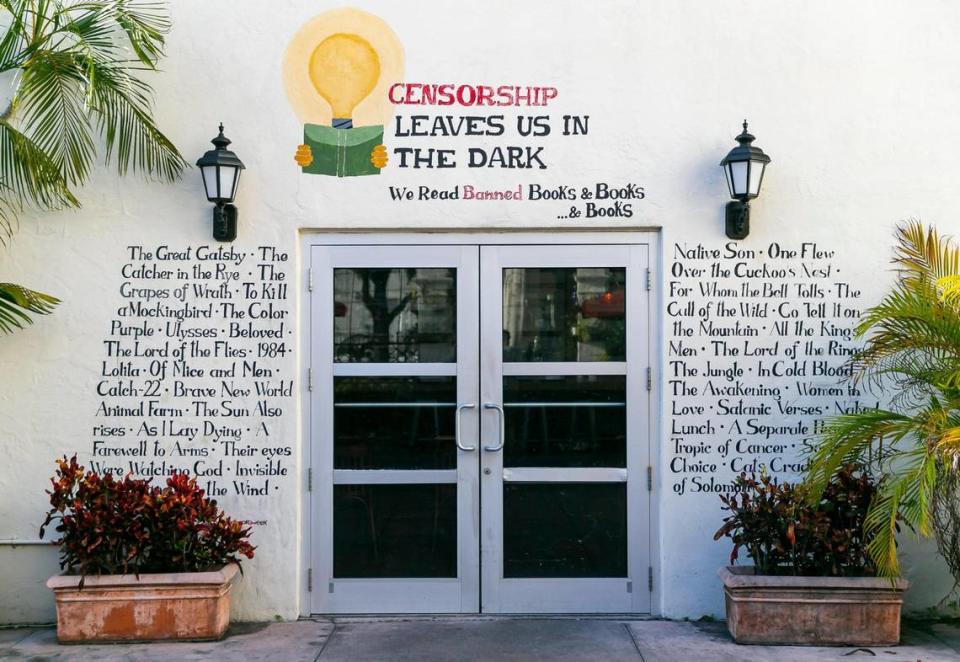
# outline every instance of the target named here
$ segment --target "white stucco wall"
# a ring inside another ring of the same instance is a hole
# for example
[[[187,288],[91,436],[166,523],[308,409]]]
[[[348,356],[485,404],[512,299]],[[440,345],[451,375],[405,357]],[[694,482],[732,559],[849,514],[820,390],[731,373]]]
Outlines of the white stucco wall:
[[[254,252],[266,244],[296,256],[299,230],[315,228],[486,228],[659,228],[664,265],[669,271],[678,242],[722,248],[725,187],[719,163],[745,115],[772,163],[753,211],[752,231],[741,247],[762,251],[775,241],[787,247],[813,241],[838,253],[832,262],[846,281],[862,289],[862,306],[877,300],[890,278],[886,266],[896,221],[913,216],[959,234],[960,189],[956,186],[960,87],[954,84],[959,54],[960,6],[947,0],[854,2],[669,1],[418,3],[358,1],[356,5],[389,23],[404,47],[407,82],[555,86],[559,95],[544,109],[501,109],[509,119],[519,113],[590,115],[589,135],[519,140],[543,146],[547,170],[399,169],[395,157],[379,177],[336,178],[301,175],[292,158],[304,129],[288,102],[280,70],[288,41],[306,20],[335,6],[327,2],[173,1],[174,26],[162,72],[153,77],[159,123],[191,162],[204,152],[219,120],[247,166],[239,193],[240,224],[237,250]],[[127,246],[201,246],[209,243],[210,209],[195,170],[173,185],[153,184],[100,170],[81,192],[83,210],[24,216],[14,243],[0,254],[0,278],[55,294],[64,301],[55,314],[0,342],[0,415],[0,539],[34,539],[45,508],[45,490],[55,457],[76,451],[89,460],[104,342],[118,306]],[[243,519],[268,521],[255,530],[256,559],[246,565],[234,610],[237,619],[295,618],[300,612],[302,472],[299,399],[303,361],[295,352],[272,364],[296,383],[270,433],[297,453],[269,498],[222,497],[227,512]],[[723,613],[715,572],[728,553],[727,544],[711,541],[720,518],[716,494],[674,494],[667,439],[672,417],[663,397],[657,495],[660,529],[659,610],[671,618]],[[558,219],[570,205],[546,202],[391,201],[388,186],[507,188],[530,184],[588,186],[598,182],[643,185],[646,196],[629,219]],[[0,623],[52,621],[52,599],[40,586],[50,568],[48,549],[0,550]],[[908,605],[920,610],[936,602],[949,583],[930,548],[905,545],[905,570],[915,584]],[[387,125],[386,145],[465,149],[472,145],[512,144],[516,138],[395,138]],[[290,262],[290,328],[295,330],[303,273]],[[489,109],[398,107],[396,114],[489,114]],[[666,384],[666,343],[674,336],[662,305],[655,318],[664,341],[660,384]],[[654,276],[666,305],[669,275]]]

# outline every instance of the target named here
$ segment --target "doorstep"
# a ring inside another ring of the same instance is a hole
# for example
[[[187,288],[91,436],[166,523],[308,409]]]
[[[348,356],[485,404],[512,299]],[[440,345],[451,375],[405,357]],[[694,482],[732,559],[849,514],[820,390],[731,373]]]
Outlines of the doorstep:
[[[56,660],[64,662],[130,660],[149,662],[242,660],[246,662],[274,661],[307,662],[399,662],[470,661],[589,660],[648,662],[740,662],[766,662],[873,659],[936,662],[960,659],[960,622],[905,622],[902,646],[869,649],[765,646],[738,646],[731,641],[722,622],[687,622],[598,618],[488,617],[454,617],[318,618],[288,623],[233,623],[225,639],[218,642],[82,645],[58,645],[54,628],[0,629],[0,659]]]

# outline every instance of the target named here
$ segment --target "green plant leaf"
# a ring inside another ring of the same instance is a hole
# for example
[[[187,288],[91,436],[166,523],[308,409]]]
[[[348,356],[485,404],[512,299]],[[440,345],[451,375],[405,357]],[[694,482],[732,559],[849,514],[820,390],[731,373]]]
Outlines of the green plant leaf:
[[[143,0],[0,0],[0,24],[5,28],[0,40],[0,72],[17,70],[15,92],[9,108],[0,109],[0,243],[5,243],[15,231],[18,215],[26,209],[51,210],[80,206],[72,189],[86,182],[97,154],[98,138],[104,141],[104,162],[114,162],[120,175],[133,171],[168,181],[178,178],[187,164],[171,141],[161,132],[152,117],[152,88],[139,76],[145,70],[156,70],[170,26],[166,3]],[[30,313],[45,314],[57,301],[45,295],[25,299],[10,288],[0,302],[0,331],[8,332],[30,321]]]
[[[146,84],[129,75],[122,68],[101,64],[92,64],[91,69],[98,83],[92,89],[91,109],[96,117],[98,129],[104,138],[106,146],[106,160],[115,155],[118,172],[122,175],[127,173],[128,169],[153,174],[165,180],[172,181],[179,177],[186,163],[175,147],[157,128],[150,115],[150,89]]]
[[[865,343],[851,360],[852,380],[876,391],[877,396],[889,401],[889,408],[830,418],[810,456],[806,480],[813,498],[820,494],[840,465],[849,462],[870,463],[884,478],[864,523],[864,534],[870,537],[868,549],[882,575],[894,576],[900,572],[896,543],[898,525],[902,522],[924,537],[934,534],[933,519],[940,482],[957,473],[960,462],[960,267],[960,246],[913,220],[899,227],[893,262],[898,271],[898,279],[881,301],[862,315],[855,332]],[[960,536],[960,511],[953,525]],[[946,556],[958,551],[940,548]],[[938,540],[948,540],[937,530]],[[952,566],[960,567],[960,555]]]
[[[10,123],[0,120],[0,201],[0,242],[11,236],[14,230],[17,216],[25,204],[32,204],[42,209],[58,209],[79,204],[71,192],[57,165],[43,149],[28,136],[14,128]]]
[[[17,329],[21,329],[33,321],[31,314],[49,314],[60,301],[55,297],[25,288],[19,285],[8,283],[0,283],[0,332],[9,333]]]
[[[41,51],[32,57],[30,66],[25,68],[17,99],[17,109],[23,115],[23,131],[29,134],[34,143],[51,158],[63,178],[72,186],[83,182],[87,177],[96,152],[85,104],[86,78],[82,60],[71,52],[59,52]]]

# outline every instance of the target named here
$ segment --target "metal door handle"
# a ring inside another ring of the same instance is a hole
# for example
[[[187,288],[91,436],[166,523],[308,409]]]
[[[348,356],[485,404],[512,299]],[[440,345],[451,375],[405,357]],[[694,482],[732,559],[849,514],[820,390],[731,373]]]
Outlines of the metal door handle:
[[[468,447],[461,444],[461,414],[463,409],[471,409],[476,407],[475,403],[465,403],[457,406],[455,416],[455,441],[457,448],[463,451],[468,452],[476,450],[476,446]]]
[[[483,404],[483,409],[492,409],[497,410],[499,422],[499,432],[498,445],[494,446],[485,446],[484,450],[491,452],[501,451],[504,447],[505,431],[505,424],[504,411],[501,405],[489,402]]]

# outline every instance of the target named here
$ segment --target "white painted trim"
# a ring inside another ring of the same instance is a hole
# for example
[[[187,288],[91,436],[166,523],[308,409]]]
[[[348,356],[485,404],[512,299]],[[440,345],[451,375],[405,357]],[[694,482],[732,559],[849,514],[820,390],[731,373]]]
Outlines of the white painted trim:
[[[541,578],[526,578],[522,579],[502,578],[499,582],[502,603],[508,606],[500,614],[554,613],[571,614],[569,605],[574,604],[580,605],[584,613],[636,613],[633,602],[633,595],[638,588],[645,592],[646,584],[638,587],[637,583],[625,578],[569,578],[563,579]]]
[[[394,242],[380,242],[360,244],[364,246],[364,251],[344,250],[336,250],[340,248],[348,248],[354,244],[341,244],[337,242],[327,242],[322,246],[314,247],[327,249],[324,265],[327,269],[348,268],[389,268],[398,266],[425,268],[456,268],[462,266],[462,250],[470,245],[458,244],[443,244],[448,248],[404,245],[403,249],[399,250]]]
[[[312,594],[308,585],[308,574],[311,570],[316,531],[315,520],[312,515],[313,500],[308,488],[308,472],[312,471],[311,426],[311,412],[312,394],[309,390],[308,372],[312,365],[311,348],[312,299],[310,295],[313,288],[311,273],[311,247],[301,234],[296,257],[297,268],[295,307],[299,331],[297,339],[298,357],[295,375],[300,379],[295,379],[298,411],[300,416],[297,474],[297,483],[301,533],[296,578],[299,598],[298,611],[301,616],[309,616],[313,609]]]
[[[588,401],[580,402],[525,402],[507,402],[503,404],[503,408],[618,408],[625,407],[628,403],[615,401],[607,402],[592,402]]]
[[[626,290],[626,322],[628,338],[634,341],[627,344],[627,401],[634,404],[627,411],[627,439],[645,439],[646,443],[628,444],[627,467],[630,478],[627,487],[627,498],[632,507],[627,509],[628,527],[629,572],[632,579],[631,603],[634,612],[649,613],[653,611],[652,591],[649,590],[648,575],[652,566],[650,540],[653,525],[650,514],[652,495],[647,486],[647,468],[650,462],[651,448],[657,445],[658,439],[650,434],[652,390],[647,390],[647,370],[653,362],[649,346],[651,333],[655,323],[650,307],[650,291],[645,288],[646,272],[650,265],[648,245],[632,245],[630,249],[630,262],[634,275],[632,288],[629,281]],[[646,540],[635,539],[640,535],[646,536]],[[642,329],[642,337],[638,332]]]
[[[321,584],[314,582],[314,592],[320,592],[330,597],[330,602],[335,602],[338,612],[348,614],[453,613],[461,612],[461,582],[457,578],[401,579],[364,579],[342,578]]]
[[[628,482],[628,473],[626,469],[609,468],[503,468],[503,482],[579,482]]]
[[[333,506],[332,501],[333,483],[331,478],[333,469],[332,453],[314,440],[332,438],[333,430],[333,379],[325,374],[325,368],[333,364],[333,324],[332,271],[329,267],[329,248],[309,247],[311,273],[313,280],[313,290],[310,294],[311,308],[311,325],[307,335],[311,351],[311,368],[313,372],[313,390],[310,394],[311,427],[306,440],[311,452],[311,464],[313,476],[313,489],[310,494],[313,540],[309,565],[312,569],[311,613],[328,610],[327,593],[323,590],[333,573],[332,553],[328,552],[332,545]]]
[[[627,367],[625,362],[513,362],[503,363],[502,370],[503,376],[565,376],[588,375],[626,375]]]
[[[398,363],[382,364],[360,363],[333,363],[333,373],[334,377],[397,376],[411,377],[430,376],[457,376],[457,363]]]
[[[460,421],[461,425],[457,435],[462,446],[474,449],[469,451],[457,449],[458,491],[458,540],[459,552],[458,575],[461,584],[459,612],[479,613],[481,595],[479,527],[476,520],[480,505],[480,466],[476,456],[480,451],[480,355],[477,349],[480,345],[479,329],[480,295],[480,250],[477,245],[460,246],[461,268],[458,272],[457,307],[457,404],[471,404],[476,406],[463,409]]]
[[[654,586],[651,597],[651,615],[662,616],[664,600],[663,588],[665,581],[662,573],[664,550],[662,544],[661,514],[663,487],[667,484],[662,470],[662,458],[665,452],[662,445],[666,441],[663,428],[664,414],[663,389],[666,366],[666,357],[663,338],[664,320],[664,284],[666,280],[664,248],[659,232],[649,248],[651,278],[651,289],[647,291],[650,333],[648,339],[648,352],[651,371],[651,388],[648,401],[648,432],[650,440],[648,464],[653,468],[652,488],[649,507],[650,527],[649,560]]]
[[[452,408],[457,406],[457,402],[417,401],[412,402],[334,402],[333,409],[342,408],[362,408],[366,409],[401,408]]]
[[[333,472],[333,484],[381,485],[388,484],[433,484],[437,483],[452,484],[457,483],[458,473],[456,469],[446,470],[335,470]]]
[[[523,230],[512,230],[492,231],[486,230],[453,232],[442,229],[424,229],[416,232],[405,229],[359,229],[355,231],[312,229],[301,230],[302,241],[305,248],[312,245],[336,246],[341,245],[370,246],[405,245],[454,245],[458,246],[505,245],[604,245],[621,246],[633,244],[648,244],[656,242],[659,230],[655,228],[644,228],[626,229],[620,227],[608,229],[574,230],[567,228],[546,228],[537,231]]]

